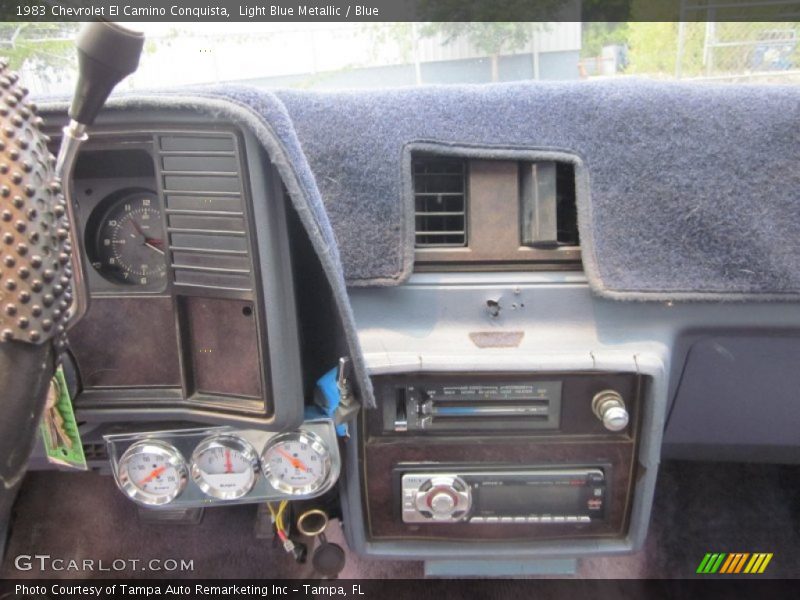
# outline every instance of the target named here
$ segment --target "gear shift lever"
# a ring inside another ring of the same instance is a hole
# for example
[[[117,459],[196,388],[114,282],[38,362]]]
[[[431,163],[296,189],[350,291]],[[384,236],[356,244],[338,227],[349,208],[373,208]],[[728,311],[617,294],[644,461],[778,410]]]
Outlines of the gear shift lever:
[[[137,68],[145,39],[142,33],[132,31],[113,23],[100,21],[88,24],[81,31],[76,42],[78,53],[79,76],[69,113],[70,121],[64,129],[56,165],[56,176],[63,182],[68,182],[78,150],[87,139],[86,127],[92,124],[114,87]],[[68,325],[75,323],[84,315],[88,307],[88,292],[82,256],[82,239],[80,235],[73,202],[70,197],[69,185],[64,185],[68,219],[71,225],[70,240],[73,251],[72,255],[73,289],[74,299],[67,319]]]
[[[137,69],[144,42],[144,35],[109,22],[96,22],[83,27],[76,41],[78,51],[79,77],[69,113],[71,119],[83,125],[91,125],[113,89],[120,82]]]

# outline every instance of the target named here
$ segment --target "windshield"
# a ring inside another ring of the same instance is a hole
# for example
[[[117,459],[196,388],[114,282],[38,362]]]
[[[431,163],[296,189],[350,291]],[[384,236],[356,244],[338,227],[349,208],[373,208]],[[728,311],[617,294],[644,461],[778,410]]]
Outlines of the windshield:
[[[540,80],[578,80],[637,77],[735,82],[786,83],[800,81],[800,22],[678,22],[426,23],[129,23],[147,34],[147,43],[139,70],[123,84],[130,90],[233,82],[269,88],[341,89]],[[0,23],[0,56],[8,57],[36,95],[70,93],[75,76],[74,39],[78,23]]]

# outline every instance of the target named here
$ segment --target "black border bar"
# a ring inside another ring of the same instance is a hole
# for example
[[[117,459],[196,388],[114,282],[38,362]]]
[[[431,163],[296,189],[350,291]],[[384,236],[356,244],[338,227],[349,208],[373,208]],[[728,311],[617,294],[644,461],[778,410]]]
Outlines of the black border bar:
[[[548,22],[571,21],[599,22],[640,21],[772,21],[777,22],[800,21],[800,0],[312,0],[308,2],[301,0],[3,0],[0,4],[0,21],[49,22],[103,20],[126,22],[494,22]]]
[[[285,600],[320,598],[347,598],[351,600],[418,600],[452,598],[497,600],[507,598],[535,598],[559,600],[563,598],[591,598],[595,600],[660,599],[696,598],[733,600],[761,597],[796,597],[800,587],[797,580],[762,579],[758,577],[742,576],[736,578],[707,578],[672,580],[506,579],[500,579],[308,580],[227,580],[148,579],[130,580],[122,579],[0,580],[0,596],[4,600],[19,599],[84,600],[101,598],[106,600],[163,599],[177,600],[244,599],[278,598]]]

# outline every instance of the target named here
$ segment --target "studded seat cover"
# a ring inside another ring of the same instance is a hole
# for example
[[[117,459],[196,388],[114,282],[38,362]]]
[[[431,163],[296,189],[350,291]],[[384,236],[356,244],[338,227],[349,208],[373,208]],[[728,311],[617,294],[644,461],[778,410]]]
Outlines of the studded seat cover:
[[[69,236],[65,202],[60,183],[55,177],[55,160],[47,148],[48,137],[41,131],[42,120],[35,106],[26,100],[27,90],[19,84],[17,74],[10,71],[7,64],[0,61],[0,341],[17,340],[38,343],[57,337],[63,338],[65,317],[72,300],[70,284],[71,276]]]

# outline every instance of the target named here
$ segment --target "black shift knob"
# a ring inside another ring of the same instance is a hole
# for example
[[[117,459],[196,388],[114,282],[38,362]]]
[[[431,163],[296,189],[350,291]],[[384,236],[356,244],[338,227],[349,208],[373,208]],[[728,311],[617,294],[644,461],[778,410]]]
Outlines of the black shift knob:
[[[99,21],[87,24],[80,32],[76,43],[78,51],[79,76],[72,104],[69,113],[70,118],[84,125],[91,125],[113,89],[120,81],[135,71],[138,65],[145,39],[142,33],[133,31],[110,22]]]

